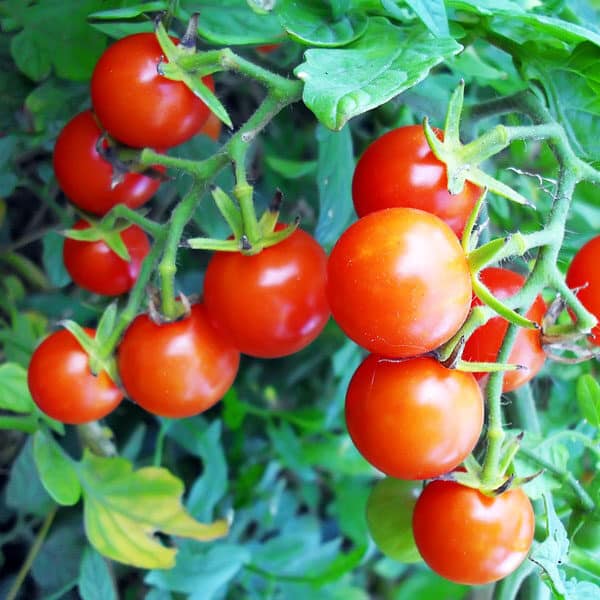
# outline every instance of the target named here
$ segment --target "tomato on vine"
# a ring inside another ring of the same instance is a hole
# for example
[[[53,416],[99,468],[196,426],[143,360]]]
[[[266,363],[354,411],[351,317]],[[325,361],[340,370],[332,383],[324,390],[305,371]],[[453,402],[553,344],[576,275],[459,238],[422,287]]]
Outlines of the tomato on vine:
[[[535,518],[531,502],[521,488],[512,488],[497,496],[486,496],[478,490],[464,486],[452,481],[437,480],[428,484],[417,501],[413,516],[413,530],[417,546],[421,555],[430,568],[443,577],[458,583],[473,585],[482,585],[502,579],[514,571],[525,559],[533,541]]]
[[[189,315],[177,321],[157,325],[147,314],[137,316],[127,330],[118,349],[117,361],[119,373],[124,387],[129,397],[147,411],[164,417],[183,418],[203,412],[219,401],[233,383],[239,366],[239,351],[217,331],[210,322],[204,305],[197,304],[192,307]]]
[[[54,173],[60,187],[71,202],[81,209],[101,216],[118,204],[124,204],[131,208],[136,208],[147,202],[158,189],[160,185],[159,179],[132,172],[126,173],[122,181],[114,185],[113,178],[113,166],[99,154],[97,147],[102,132],[92,112],[88,110],[78,114],[63,128],[56,141],[53,158]]]
[[[68,330],[60,330],[49,335],[34,351],[28,369],[28,385],[32,398],[41,411],[53,418],[66,424],[81,424],[103,418],[115,409],[124,397],[122,393],[104,370],[95,375],[91,372],[88,356],[74,336]],[[94,334],[94,330],[87,328],[83,330],[90,335]]]
[[[437,217],[427,212],[410,208],[392,208],[372,213],[358,220],[344,232],[332,250],[328,263],[327,293],[332,315],[344,332],[358,344],[376,354],[397,358],[413,356],[431,351],[450,339],[462,325],[469,311],[472,292],[469,267],[464,253],[457,238],[449,227]]]
[[[158,70],[159,63],[167,61],[154,33],[138,33],[122,38],[109,47],[100,58],[92,74],[91,91],[93,107],[101,123],[114,138],[133,147],[168,148],[182,143],[198,133],[210,115],[210,110],[183,82],[171,80],[161,75]],[[205,85],[214,91],[213,77],[207,76],[202,79]]]
[[[87,290],[100,295],[115,296],[129,291],[135,283],[143,261],[150,249],[150,243],[144,231],[137,226],[131,225],[125,229],[119,234],[130,255],[130,262],[120,258],[103,240],[91,241],[83,241],[67,238],[64,243],[63,252],[63,258],[66,269],[75,283],[79,286]],[[76,230],[83,230],[91,227],[86,221],[80,220],[72,228]]]
[[[539,330],[521,329],[518,333],[515,343],[508,359],[509,363],[520,365],[527,368],[504,373],[503,392],[512,391],[529,381],[539,372],[543,365],[546,357],[541,344],[541,334]],[[471,335],[465,345],[462,356],[465,361],[478,362],[495,362],[508,327],[508,321],[499,316],[491,319]],[[494,296],[501,300],[511,297],[523,287],[525,279],[522,275],[503,268],[489,267],[480,272],[479,277]],[[542,320],[546,312],[546,305],[539,295],[527,313],[527,318],[541,325]],[[478,297],[473,297],[473,307],[482,304]],[[486,375],[479,372],[476,376],[480,380]]]
[[[377,210],[395,207],[406,207],[424,210],[436,215],[449,225],[457,236],[461,236],[467,220],[482,192],[480,188],[466,181],[463,191],[455,195],[449,193],[447,187],[446,166],[432,154],[421,125],[413,125],[398,128],[388,132],[373,142],[359,159],[353,176],[352,193],[356,212],[360,218]],[[443,132],[436,130],[438,137],[443,140]]]
[[[472,374],[446,368],[433,358],[425,357],[402,360],[396,360],[370,355],[360,365],[350,381],[346,397],[345,414],[349,434],[360,453],[374,466],[385,474],[400,479],[413,480],[437,477],[456,468],[474,448],[481,434],[484,412],[482,393]]]
[[[278,243],[250,256],[234,252],[216,252],[209,262],[204,281],[204,300],[208,313],[218,328],[224,332],[241,352],[254,357],[267,358],[282,357],[296,352],[307,346],[320,334],[330,315],[325,289],[327,258],[323,249],[310,235],[297,228],[290,236]]]

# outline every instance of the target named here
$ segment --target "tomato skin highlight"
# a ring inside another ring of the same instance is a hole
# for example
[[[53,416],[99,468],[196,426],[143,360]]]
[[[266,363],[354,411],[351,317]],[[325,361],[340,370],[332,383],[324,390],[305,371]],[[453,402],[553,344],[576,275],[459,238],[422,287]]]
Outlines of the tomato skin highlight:
[[[207,310],[216,326],[225,333],[243,354],[261,358],[275,358],[295,353],[310,344],[322,331],[330,315],[325,289],[327,258],[323,248],[307,233],[297,228],[287,239],[252,256],[228,252],[216,252],[209,262],[204,281],[204,300]]]
[[[373,142],[366,150],[358,161],[353,177],[352,190],[354,204],[357,215],[361,217],[379,210],[395,207],[406,207],[424,210],[436,215],[449,225],[458,237],[461,237],[467,220],[482,192],[481,188],[467,181],[461,193],[452,195],[447,190],[446,166],[433,154],[427,142],[422,125],[411,125],[398,128],[388,132]],[[442,131],[435,130],[439,138],[443,139]]]
[[[81,241],[69,238],[65,240],[63,251],[63,258],[65,266],[74,282],[79,286],[91,292],[102,295],[115,296],[130,291],[138,277],[142,262],[150,250],[150,243],[144,231],[137,226],[133,225],[121,231],[120,235],[128,250],[131,258],[129,262],[122,259],[102,240],[94,241]],[[74,229],[80,230],[89,228],[89,224],[85,220],[80,220],[74,225]]]
[[[60,330],[49,335],[34,351],[28,369],[28,385],[32,398],[41,411],[52,418],[67,424],[81,424],[103,418],[115,409],[123,398],[123,394],[104,370],[94,377],[90,369],[88,356],[73,335],[68,330]],[[92,335],[94,330],[85,327],[86,333]]]
[[[399,479],[418,480],[437,477],[454,469],[466,458],[476,445],[482,430],[484,414],[482,393],[472,374],[446,368],[433,358],[425,357],[403,360],[393,360],[371,355],[364,360],[355,373],[349,385],[346,397],[345,414],[349,434],[360,453],[374,466],[385,474]]]
[[[600,320],[600,271],[598,267],[598,263],[600,256],[600,235],[585,243],[575,255],[567,273],[566,282],[570,288],[582,288],[577,292],[577,296],[586,309]],[[592,330],[590,338],[590,342],[596,346],[600,346],[600,322]]]
[[[468,315],[472,293],[470,274],[466,258],[457,238],[449,227],[435,216],[423,211],[409,208],[392,208],[369,214],[351,225],[342,235],[334,247],[328,260],[327,293],[333,317],[348,337],[371,352],[384,356],[400,358],[413,356],[431,351],[450,339],[458,330]]]
[[[527,369],[505,372],[503,382],[503,392],[510,392],[534,378],[541,369],[546,357],[541,344],[541,334],[539,330],[521,329],[518,333],[507,363],[522,365]],[[498,316],[491,319],[484,325],[478,328],[466,342],[462,356],[463,360],[473,362],[495,362],[509,324],[504,318]],[[510,297],[517,293],[523,286],[525,279],[522,275],[509,270],[490,266],[480,272],[480,279],[496,297],[502,300]],[[540,325],[546,312],[546,305],[539,295],[525,316]],[[473,306],[482,305],[481,301],[474,295]],[[477,373],[476,378],[481,379],[488,375],[484,373]]]
[[[166,79],[156,71],[160,61],[167,62],[154,33],[137,33],[118,40],[105,51],[97,63],[92,76],[91,93],[94,109],[101,123],[114,138],[133,147],[167,148],[181,144],[199,132],[209,116],[210,110],[183,82]],[[214,91],[213,78],[208,75],[201,80]],[[176,43],[177,38],[170,38]]]
[[[54,148],[53,165],[56,178],[60,187],[72,203],[83,210],[102,216],[117,204],[124,204],[131,208],[137,208],[149,200],[159,188],[160,180],[136,173],[127,173],[122,181],[112,188],[113,167],[108,161],[104,160],[95,148],[102,132],[92,112],[88,110],[78,114],[63,128],[58,137]]]
[[[137,317],[126,331],[117,353],[118,368],[123,385],[129,397],[147,411],[164,417],[181,418],[199,414],[214,405],[233,384],[239,365],[239,353],[210,323],[204,305],[195,303],[189,316],[178,321],[157,325],[145,314]]]
[[[423,558],[430,568],[443,577],[457,583],[472,585],[482,585],[502,579],[514,571],[526,558],[532,543],[534,532],[535,518],[531,502],[521,488],[513,488],[495,497],[487,497],[477,490],[463,486],[455,482],[437,480],[428,484],[417,501],[413,516],[413,530],[417,546]]]

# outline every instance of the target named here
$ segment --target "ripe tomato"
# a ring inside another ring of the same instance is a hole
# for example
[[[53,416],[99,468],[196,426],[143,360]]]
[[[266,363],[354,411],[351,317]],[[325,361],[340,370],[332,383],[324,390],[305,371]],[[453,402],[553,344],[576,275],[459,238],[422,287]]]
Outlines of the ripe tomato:
[[[226,252],[215,253],[209,263],[204,280],[204,300],[207,310],[214,322],[243,354],[262,358],[273,358],[289,355],[305,347],[317,337],[325,325],[330,314],[325,291],[327,257],[320,245],[306,232],[298,229],[285,240],[252,256]]]
[[[576,254],[569,268],[566,279],[568,285],[572,288],[583,287],[576,293],[579,299],[588,311],[589,311],[600,320],[600,273],[597,262],[600,255],[600,236],[597,236],[585,244]],[[600,323],[593,328],[590,340],[594,345],[600,345]]]
[[[137,278],[143,261],[150,249],[150,243],[144,231],[137,226],[133,225],[121,231],[120,235],[129,252],[131,260],[128,262],[122,259],[102,240],[94,241],[79,241],[68,237],[65,241],[63,251],[63,258],[65,266],[74,282],[79,286],[93,293],[110,296],[119,295],[129,291],[133,286]],[[85,220],[80,220],[74,225],[74,229],[80,230],[89,228],[89,224]]]
[[[233,384],[239,365],[239,353],[210,323],[203,304],[195,304],[187,318],[157,326],[148,315],[139,315],[127,329],[118,350],[118,367],[122,382],[129,397],[149,412],[165,417],[180,418],[194,415],[205,411],[217,402]]]
[[[63,128],[56,141],[53,158],[54,172],[59,185],[65,194],[77,207],[95,214],[102,215],[118,204],[124,204],[131,208],[137,208],[146,202],[157,190],[160,184],[160,180],[136,173],[127,173],[122,182],[112,187],[113,167],[97,153],[96,146],[102,132],[92,112],[88,110],[77,115]]]
[[[413,480],[437,477],[456,468],[474,448],[482,431],[484,411],[482,393],[474,377],[469,373],[447,369],[433,358],[423,357],[401,361],[369,355],[354,374],[347,390],[345,412],[348,431],[356,447],[370,463],[385,474],[400,479]]]
[[[88,356],[74,336],[68,330],[60,330],[49,335],[36,349],[32,355],[28,370],[28,385],[32,398],[42,412],[59,421],[70,424],[80,424],[100,419],[112,412],[123,399],[123,395],[104,370],[95,377],[90,370]],[[95,330],[85,329],[88,334],[93,334]]]
[[[167,79],[159,74],[157,68],[161,60],[166,60],[154,33],[138,33],[122,38],[107,49],[100,58],[93,72],[91,84],[91,93],[94,109],[100,121],[110,134],[118,140],[133,147],[168,148],[182,143],[198,133],[210,114],[208,107],[182,82]],[[214,91],[213,77],[207,76],[202,81]]]
[[[211,112],[207,120],[201,129],[199,133],[207,136],[216,141],[218,141],[221,133],[222,127],[222,123],[218,117]]]
[[[416,544],[424,560],[436,573],[454,582],[472,585],[482,585],[504,578],[516,569],[526,557],[532,544],[535,520],[530,500],[520,488],[513,488],[495,497],[488,497],[477,490],[463,486],[455,482],[438,480],[429,483],[417,501],[413,516],[413,528]]]
[[[407,207],[421,209],[436,215],[448,224],[457,236],[461,237],[466,221],[482,192],[480,188],[468,182],[461,193],[452,196],[447,189],[446,166],[434,156],[428,144],[421,125],[400,127],[387,133],[373,142],[358,161],[353,179],[352,190],[355,209],[360,218],[372,212],[393,207]],[[443,136],[442,131],[436,131],[441,140]]]
[[[541,369],[545,360],[545,354],[541,345],[541,334],[539,330],[521,329],[518,334],[509,358],[508,362],[525,366],[527,370],[509,371],[505,373],[503,383],[503,391],[508,392],[516,389],[533,378]],[[508,327],[508,322],[501,317],[494,317],[473,333],[466,343],[462,357],[465,361],[480,362],[494,362],[497,356]],[[490,267],[481,271],[480,279],[497,298],[506,299],[518,292],[523,286],[525,279],[522,275],[502,268]],[[538,296],[526,316],[540,325],[546,311],[546,306],[542,298]],[[473,305],[481,305],[481,301],[474,296]],[[480,372],[476,377],[480,379],[486,375]]]
[[[431,351],[450,339],[462,325],[469,311],[472,291],[469,268],[463,251],[456,237],[449,227],[438,218],[424,211],[408,208],[392,208],[370,214],[351,225],[340,237],[329,258],[327,292],[333,317],[348,336],[363,347],[374,353],[391,357],[408,357]]]
[[[368,499],[366,509],[366,517],[369,531],[375,543],[384,554],[395,560],[405,563],[411,563],[421,561],[420,555],[416,547],[412,530],[412,516],[415,504],[421,490],[421,484],[390,478],[384,478],[375,485]]]

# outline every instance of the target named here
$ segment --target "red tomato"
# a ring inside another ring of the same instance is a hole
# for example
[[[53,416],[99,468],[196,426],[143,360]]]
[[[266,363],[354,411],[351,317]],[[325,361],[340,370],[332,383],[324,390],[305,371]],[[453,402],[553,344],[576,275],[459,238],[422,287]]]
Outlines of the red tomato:
[[[239,365],[239,353],[210,323],[203,304],[195,304],[187,318],[157,326],[148,315],[139,315],[128,328],[118,350],[118,367],[122,382],[129,397],[149,412],[165,417],[180,418],[195,415],[206,410],[216,403],[233,384]]]
[[[276,51],[280,46],[279,42],[275,44],[267,44],[259,46],[256,49],[258,53],[263,54],[268,54]]]
[[[135,173],[127,173],[122,182],[112,188],[113,167],[97,153],[96,146],[102,132],[91,111],[84,111],[68,122],[57,138],[53,158],[54,172],[59,185],[67,197],[78,207],[86,211],[100,215],[107,213],[116,204],[124,204],[131,208],[137,208],[146,202],[157,190],[161,182],[157,179]]]
[[[363,347],[376,354],[399,358],[413,356],[433,350],[451,338],[461,326],[469,311],[472,291],[469,268],[463,250],[451,229],[437,217],[426,212],[409,208],[393,208],[370,214],[351,225],[338,240],[329,258],[327,292],[333,317],[348,336]]]
[[[424,560],[436,573],[454,582],[472,585],[482,585],[504,578],[515,570],[527,556],[533,540],[535,520],[530,500],[521,488],[511,489],[496,497],[488,497],[477,490],[463,486],[455,482],[438,480],[429,483],[417,501],[413,516],[413,530],[417,546]]]
[[[597,236],[585,244],[576,254],[569,268],[566,279],[568,285],[572,288],[576,288],[583,287],[577,293],[578,298],[589,312],[590,312],[600,320],[600,270],[598,267],[598,261],[600,257],[600,236]],[[594,345],[600,345],[600,323],[593,328],[590,340]]]
[[[100,419],[112,412],[123,399],[123,395],[104,370],[95,377],[90,370],[88,356],[74,336],[68,330],[60,330],[49,335],[37,348],[32,355],[28,370],[28,385],[32,398],[42,412],[59,421],[70,424],[80,424]],[[88,334],[93,334],[95,330],[85,329]]]
[[[524,366],[527,370],[510,371],[505,373],[503,383],[503,391],[508,392],[516,389],[533,378],[541,369],[545,360],[545,354],[541,344],[541,334],[539,330],[521,329],[518,334],[514,345],[507,362]],[[508,321],[500,317],[494,317],[473,333],[466,343],[462,357],[465,361],[478,362],[495,362],[502,342],[508,328]],[[506,299],[518,292],[523,286],[525,279],[522,275],[502,268],[490,267],[481,271],[480,279],[497,298]],[[538,296],[526,316],[540,325],[546,311],[546,306],[542,298]],[[478,297],[473,297],[473,306],[482,304]],[[475,376],[480,379],[487,375],[483,373],[479,373]]]
[[[242,353],[255,357],[270,358],[285,356],[298,351],[313,341],[323,329],[330,315],[325,290],[327,258],[321,246],[306,232],[298,229],[285,240],[252,256],[246,256],[239,253],[218,252],[214,254],[207,268],[204,283],[204,300],[207,310],[216,324]]]
[[[207,136],[216,141],[218,141],[221,133],[222,127],[222,123],[218,117],[211,112],[207,120],[201,129],[199,133]]]
[[[432,358],[424,357],[401,361],[369,355],[354,374],[347,391],[345,412],[348,431],[356,447],[371,464],[384,473],[395,478],[409,480],[433,478],[453,470],[466,458],[476,445],[482,429],[484,412],[482,393],[474,377],[469,373],[448,369]]]
[[[90,242],[67,238],[64,243],[63,258],[65,266],[74,282],[80,287],[97,294],[112,296],[119,295],[129,291],[133,286],[137,278],[143,261],[150,249],[150,243],[144,231],[137,226],[133,225],[121,231],[120,235],[129,252],[131,260],[128,262],[122,259],[102,240]],[[89,224],[85,220],[80,220],[74,225],[74,229],[80,230],[89,228]]]
[[[434,156],[428,144],[421,125],[400,127],[387,133],[373,142],[358,161],[353,179],[352,192],[356,212],[360,218],[375,211],[393,207],[405,207],[421,209],[436,215],[448,224],[458,236],[462,236],[463,229],[468,218],[482,192],[480,188],[468,182],[460,194],[452,195],[447,190],[446,166]],[[436,134],[442,139],[444,133],[436,130]]]
[[[166,60],[154,33],[138,33],[122,38],[107,49],[97,63],[92,76],[91,93],[94,109],[100,121],[110,134],[118,140],[133,147],[144,147],[167,148],[181,144],[199,132],[209,116],[210,110],[184,83],[168,79],[159,74],[157,68],[161,60]],[[214,91],[213,77],[207,76],[202,81]]]

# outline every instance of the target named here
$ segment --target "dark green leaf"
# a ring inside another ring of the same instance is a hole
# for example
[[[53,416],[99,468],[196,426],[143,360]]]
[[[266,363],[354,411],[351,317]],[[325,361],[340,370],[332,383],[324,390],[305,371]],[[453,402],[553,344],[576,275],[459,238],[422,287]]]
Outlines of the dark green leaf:
[[[115,20],[128,19],[152,12],[159,12],[167,9],[167,0],[159,0],[157,1],[148,2],[122,8],[97,11],[89,15],[90,20],[98,19],[101,20]]]
[[[82,600],[117,600],[118,596],[110,573],[105,559],[94,549],[87,547],[84,553],[79,573],[78,589]]]
[[[278,174],[287,179],[294,179],[304,177],[313,173],[316,169],[317,165],[317,161],[298,161],[281,158],[271,155],[267,155],[265,159],[266,162],[269,167]]]
[[[49,232],[42,238],[43,248],[43,262],[45,271],[52,285],[58,287],[62,287],[68,284],[72,280],[65,268],[62,256],[63,252],[64,238],[59,234],[55,232]]]

